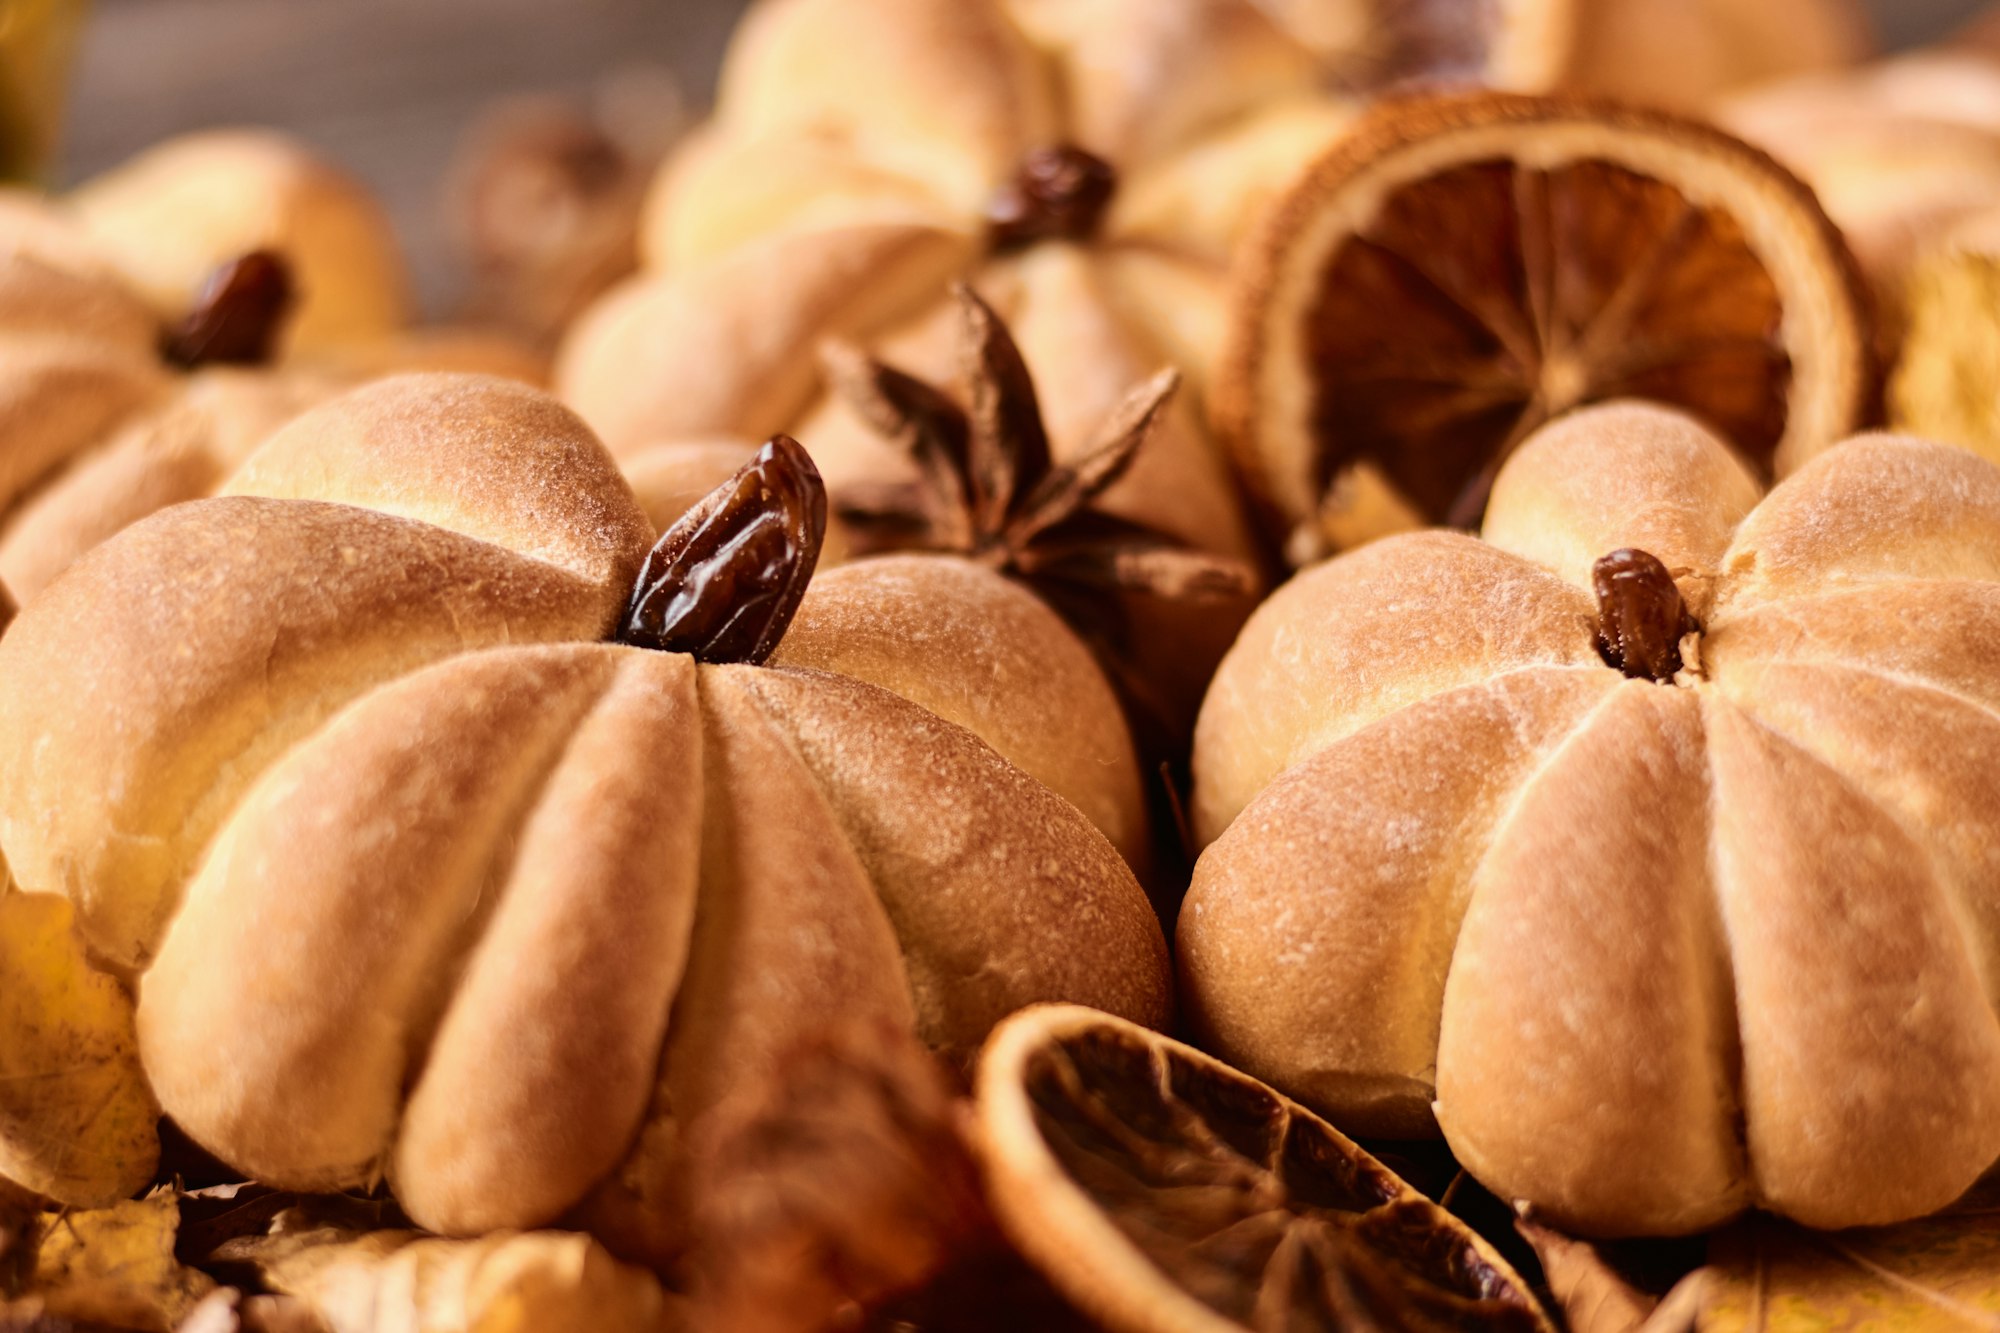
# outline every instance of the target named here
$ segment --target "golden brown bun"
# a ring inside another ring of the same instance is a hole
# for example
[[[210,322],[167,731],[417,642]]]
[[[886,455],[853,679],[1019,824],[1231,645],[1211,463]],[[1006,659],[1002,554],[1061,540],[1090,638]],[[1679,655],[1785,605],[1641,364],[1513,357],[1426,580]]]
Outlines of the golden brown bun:
[[[1131,470],[1105,494],[1105,507],[1210,550],[1242,555],[1249,543],[1231,482],[1206,428],[1200,397],[1222,333],[1221,292],[1232,244],[1284,182],[1340,131],[1348,104],[1318,92],[1315,58],[1247,0],[1113,0],[1085,5],[967,0],[774,0],[751,9],[730,49],[715,116],[659,175],[641,228],[646,274],[583,317],[558,358],[557,387],[616,448],[719,433],[753,438],[784,429],[812,448],[834,489],[901,476],[908,463],[824,400],[814,350],[829,336],[861,341],[908,370],[947,381],[956,369],[948,280],[967,277],[1010,322],[1036,378],[1058,457],[1071,458],[1127,388],[1165,363],[1180,365],[1190,385]],[[1032,151],[1073,143],[1109,160],[1120,180],[1097,234],[1005,255],[992,245],[986,211]]]
[[[285,135],[263,129],[210,130],[169,139],[78,188],[67,200],[97,244],[167,322],[181,318],[213,270],[251,250],[269,248],[283,253],[294,269],[302,300],[284,335],[291,350],[317,350],[382,338],[407,321],[408,279],[386,216],[365,188]]]
[[[324,373],[216,367],[185,376],[173,372],[159,355],[163,324],[72,217],[39,196],[0,194],[0,576],[20,599],[33,595],[79,555],[119,528],[167,505],[206,494],[285,419],[333,391],[340,381]]]
[[[1304,572],[1259,610],[1219,674],[1196,736],[1196,814],[1204,851],[1179,924],[1182,989],[1194,1023],[1222,1053],[1366,1133],[1416,1134],[1435,1116],[1460,1160],[1491,1188],[1588,1234],[1692,1233],[1755,1205],[1827,1228],[1894,1222],[1943,1207],[2000,1155],[2000,713],[2000,470],[1956,449],[1899,437],[1859,437],[1810,462],[1761,502],[1730,451],[1690,420],[1651,408],[1615,404],[1569,416],[1525,443],[1496,483],[1484,540],[1436,532],[1389,539]],[[1701,625],[1673,682],[1628,679],[1599,657],[1590,561],[1631,544],[1665,560]]]
[[[169,505],[209,495],[264,439],[292,417],[335,391],[336,383],[324,376],[295,372],[261,372],[217,366],[180,381],[157,407],[140,413],[43,479],[0,519],[0,579],[22,601],[34,595],[89,549],[131,523]]]
[[[853,230],[834,237],[779,238],[745,249],[676,280],[642,274],[618,286],[579,319],[560,350],[555,386],[618,453],[656,441],[717,434],[762,438],[787,427],[816,389],[816,345],[826,337],[863,337],[905,316],[962,268],[969,254],[968,238],[955,232],[894,224]]]
[[[1007,579],[963,559],[931,554],[876,557],[818,573],[773,662],[823,669],[879,685],[980,736],[1005,758],[1077,807],[1137,869],[1143,871],[1150,854],[1141,776],[1116,695],[1088,650],[1044,602]]]
[[[64,265],[67,257],[29,244],[0,252],[0,512],[11,507],[50,471],[111,433],[119,424],[168,393],[170,380],[157,355],[158,327],[148,309],[117,280],[103,273],[83,273]]]
[[[27,606],[0,646],[0,838],[24,883],[68,893],[93,950],[137,977],[139,1053],[168,1113],[204,1146],[257,1178],[303,1189],[357,1188],[386,1174],[416,1221],[455,1235],[550,1223],[597,1207],[605,1237],[631,1253],[667,1254],[681,1233],[672,1191],[626,1199],[656,1156],[672,1182],[678,1131],[746,1082],[767,1076],[828,1015],[880,1017],[962,1057],[1005,1012],[1036,999],[1067,998],[1164,1024],[1170,991],[1164,940],[1129,867],[1085,816],[968,730],[870,682],[796,666],[698,666],[692,658],[605,643],[654,534],[610,457],[570,411],[526,385],[472,376],[412,376],[375,383],[305,413],[257,451],[217,497],[163,510],[97,547]],[[1018,680],[980,698],[978,681],[1021,650],[926,629],[927,602],[903,624],[911,695],[930,689],[1004,743],[1015,743],[1026,707]],[[857,565],[808,621],[832,657],[843,617],[897,604]]]
[[[0,642],[0,734],[19,738],[0,767],[0,839],[23,886],[68,893],[92,948],[120,966],[139,966],[152,951],[202,848],[261,767],[364,689],[448,654],[505,642],[596,637],[610,626],[652,535],[623,483],[580,421],[511,382],[442,377],[383,381],[306,414],[272,440],[218,500],[159,512],[88,555],[48,588]],[[529,406],[513,431],[495,431],[472,409],[488,401]],[[326,499],[286,501],[311,478],[325,480]],[[397,462],[340,474],[371,450]],[[350,508],[372,498],[382,509]]]

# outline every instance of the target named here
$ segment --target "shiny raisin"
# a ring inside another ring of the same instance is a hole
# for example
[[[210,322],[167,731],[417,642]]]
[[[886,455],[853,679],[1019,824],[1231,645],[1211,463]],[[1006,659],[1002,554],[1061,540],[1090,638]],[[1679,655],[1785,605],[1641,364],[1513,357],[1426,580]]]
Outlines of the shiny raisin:
[[[297,291],[290,265],[275,251],[257,249],[217,268],[208,278],[192,309],[167,339],[165,354],[172,363],[189,368],[211,364],[262,364],[271,360],[285,319],[295,304]]]
[[[1680,639],[1696,627],[1670,572],[1653,554],[1635,548],[1621,548],[1596,560],[1591,575],[1599,609],[1598,635],[1600,652],[1608,663],[1632,678],[1667,682],[1681,669]]]
[[[1063,144],[1037,149],[1025,158],[1015,178],[998,191],[987,210],[991,241],[998,249],[1019,248],[1044,239],[1084,239],[1094,234],[1109,204],[1117,184],[1116,172],[1106,161],[1073,145]]]
[[[799,606],[817,561],[825,532],[827,505],[822,477],[801,444],[781,434],[768,441],[751,460],[681,517],[656,543],[643,565],[617,638],[628,644],[662,651],[690,653],[706,663],[760,663],[774,651]]]

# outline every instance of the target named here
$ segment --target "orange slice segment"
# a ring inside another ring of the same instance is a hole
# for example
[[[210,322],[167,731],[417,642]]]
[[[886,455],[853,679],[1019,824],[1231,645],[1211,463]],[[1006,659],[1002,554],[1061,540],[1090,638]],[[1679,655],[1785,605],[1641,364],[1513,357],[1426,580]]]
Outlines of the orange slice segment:
[[[998,1026],[981,1055],[976,1076],[976,1114],[991,1203],[1006,1235],[1071,1302],[1107,1327],[1127,1333],[1355,1328],[1545,1330],[1551,1327],[1520,1278],[1484,1241],[1310,1111],[1211,1057],[1123,1020],[1080,1006],[1044,1005],[1022,1010]]]
[[[1843,242],[1806,187],[1762,153],[1711,128],[1668,115],[1579,100],[1485,92],[1390,102],[1366,119],[1293,188],[1250,253],[1236,295],[1231,344],[1215,394],[1218,420],[1255,488],[1279,519],[1296,560],[1422,522],[1477,523],[1494,473],[1513,447],[1546,420],[1584,404],[1625,396],[1651,399],[1690,411],[1718,429],[1764,474],[1780,474],[1863,424],[1874,387],[1863,287]]]

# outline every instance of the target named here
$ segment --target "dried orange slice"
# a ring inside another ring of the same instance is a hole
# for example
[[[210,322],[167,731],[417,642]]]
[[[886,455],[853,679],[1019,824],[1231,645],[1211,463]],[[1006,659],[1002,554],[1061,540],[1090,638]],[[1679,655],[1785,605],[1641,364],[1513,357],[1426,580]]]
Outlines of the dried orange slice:
[[[1363,1328],[1549,1330],[1549,1324],[1522,1281],[1486,1243],[1309,1110],[1205,1054],[1130,1023],[1078,1005],[1041,1005],[1020,1011],[995,1029],[980,1057],[975,1083],[979,1141],[993,1209],[1010,1241],[1080,1310],[1120,1333]]]
[[[1220,426],[1299,560],[1421,522],[1477,523],[1493,474],[1510,449],[1546,420],[1577,406],[1621,396],[1655,399],[1701,416],[1766,473],[1781,473],[1864,424],[1874,386],[1863,286],[1845,245],[1806,187],[1764,154],[1714,129],[1669,115],[1578,100],[1483,92],[1385,103],[1315,165],[1281,203],[1249,255],[1236,296],[1231,342],[1215,395]]]

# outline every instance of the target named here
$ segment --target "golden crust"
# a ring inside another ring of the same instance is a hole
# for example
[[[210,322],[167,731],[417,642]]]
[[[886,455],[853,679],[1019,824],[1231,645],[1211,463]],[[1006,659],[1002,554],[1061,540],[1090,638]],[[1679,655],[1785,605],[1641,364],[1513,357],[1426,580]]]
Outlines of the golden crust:
[[[784,428],[806,406],[817,385],[816,345],[828,336],[864,336],[907,315],[963,268],[971,253],[969,237],[931,227],[892,225],[844,230],[832,236],[779,236],[678,276],[632,278],[585,313],[568,335],[558,358],[554,384],[617,454],[663,440],[714,435],[761,438]]]
[[[356,694],[433,660],[488,644],[597,637],[623,602],[561,569],[426,524],[332,504],[228,497],[163,510],[95,549],[25,609],[0,642],[0,833],[15,874],[26,888],[67,893],[78,905],[80,927],[96,952],[123,967],[140,965],[156,946],[186,875],[235,798],[266,765]]]
[[[274,429],[334,388],[320,376],[213,368],[190,377],[157,409],[140,413],[96,446],[76,455],[26,493],[0,523],[0,578],[22,601],[33,596],[88,550],[130,524],[169,505],[210,495]]]
[[[1436,1045],[1439,1121],[1470,1169],[1567,1226],[1594,1234],[1642,1229],[1688,1234],[1715,1226],[1750,1203],[1733,1082],[1735,1026],[1726,949],[1710,883],[1710,794],[1701,703],[1693,693],[1622,680],[1512,793],[1505,820],[1483,841],[1444,991]]]
[[[955,1056],[969,1059],[990,1027],[1008,1013],[1039,998],[1066,998],[1162,1028],[1170,1015],[1166,946],[1143,894],[1102,892],[1105,883],[1138,887],[1116,849],[1069,804],[965,730],[874,686],[838,675],[792,671],[738,672],[748,689],[790,738],[818,782],[897,931],[921,1036]],[[952,803],[925,798],[940,789],[965,794]]]
[[[1297,761],[1390,713],[1445,691],[1528,667],[1598,665],[1590,601],[1574,586],[1464,535],[1426,531],[1389,538],[1296,576],[1257,609],[1225,658],[1204,701],[1195,734],[1193,823],[1198,843],[1212,842],[1258,792]],[[1348,630],[1364,622],[1367,633]]]
[[[1188,1008],[1219,1050],[1354,1124],[1398,1133],[1421,1127],[1425,1090],[1458,1157],[1491,1188],[1588,1234],[1700,1231],[1753,1204],[1824,1228],[1885,1223],[1943,1207],[2000,1155],[2000,786],[2000,472],[1970,455],[1917,441],[1867,436],[1825,452],[1746,514],[1741,469],[1720,442],[1677,418],[1622,408],[1580,415],[1526,442],[1495,487],[1493,534],[1522,554],[1444,534],[1389,539],[1302,574],[1261,610],[1219,678],[1198,731],[1196,810],[1211,835],[1243,807],[1199,862],[1179,930]],[[1629,681],[1595,657],[1586,554],[1650,541],[1671,555],[1688,601],[1710,608],[1674,682]],[[1536,602],[1511,592],[1541,577],[1582,608],[1569,630],[1527,640]],[[1498,703],[1556,679],[1575,695],[1562,710]],[[1572,657],[1530,667],[1510,645],[1567,645]]]
[[[431,376],[371,385],[298,420],[252,457],[225,495],[156,513],[94,550],[32,602],[0,644],[0,836],[23,882],[67,892],[89,946],[138,980],[140,1053],[168,1111],[201,1142],[262,1179],[310,1190],[362,1186],[387,1173],[415,1219],[458,1234],[584,1218],[631,1251],[662,1256],[677,1242],[678,1128],[773,1069],[830,1014],[881,1018],[965,1054],[1003,1012],[1038,998],[1074,998],[1164,1023],[1171,991],[1163,939],[1130,869],[1082,813],[961,727],[864,680],[792,667],[718,667],[604,642],[653,533],[607,453],[554,400],[505,381]],[[1005,737],[1017,699],[980,702],[966,679],[965,713]]]
[[[1135,867],[1144,867],[1150,854],[1141,778],[1116,695],[1086,648],[1043,602],[1004,578],[955,556],[908,555],[873,558],[817,574],[772,663],[821,669],[875,684],[973,732],[1017,767],[1075,805]],[[1061,728],[1050,726],[1051,717],[1067,720]]]
[[[1674,572],[1694,614],[1705,615],[1713,588],[1700,573],[1720,569],[1733,534],[1760,499],[1761,487],[1724,441],[1691,418],[1671,410],[1635,402],[1616,402],[1572,412],[1537,434],[1537,448],[1496,480],[1480,535],[1483,541],[1549,570],[1577,587],[1590,587],[1593,562],[1621,544],[1646,550]]]
[[[167,393],[169,379],[154,349],[158,331],[149,312],[118,283],[103,274],[79,273],[35,249],[19,249],[0,257],[0,513],[15,505],[30,488],[74,455],[94,445],[121,422]]]
[[[1285,1087],[1314,1104],[1340,1108],[1342,1123],[1357,1133],[1401,1138],[1433,1133],[1439,1018],[1458,928],[1471,891],[1476,844],[1496,828],[1514,791],[1614,688],[1604,673],[1551,666],[1517,670],[1402,707],[1287,769],[1202,853],[1178,925],[1180,975],[1191,1026],[1248,1072]],[[1397,995],[1398,1004],[1377,1008],[1383,994]]]
[[[1078,6],[1017,0],[774,0],[751,9],[732,44],[715,115],[662,172],[649,196],[643,230],[649,277],[602,300],[566,339],[557,384],[618,451],[686,436],[795,434],[822,458],[831,487],[897,476],[903,462],[825,406],[813,350],[826,337],[862,340],[901,368],[935,378],[936,367],[906,362],[897,335],[951,313],[946,280],[963,275],[1011,322],[1037,377],[1059,456],[1071,457],[1129,385],[1171,360],[1190,383],[1133,470],[1106,494],[1106,507],[1219,553],[1245,554],[1250,538],[1200,408],[1221,325],[1220,289],[1231,245],[1274,188],[1339,131],[1347,107],[1317,92],[1312,55],[1247,0],[1122,0]],[[1031,151],[1071,143],[1108,156],[1121,181],[1103,227],[1076,242],[1044,241],[1012,256],[993,243],[987,212]],[[869,253],[885,232],[952,238],[952,262],[918,268]],[[870,78],[852,79],[828,51],[864,52]],[[852,270],[830,289],[824,269]]]
[[[402,260],[386,215],[364,187],[281,133],[231,128],[184,135],[161,143],[79,187],[67,201],[92,240],[166,321],[180,318],[214,269],[255,248],[279,249],[296,269],[303,300],[284,337],[289,349],[314,350],[382,338],[405,323],[410,299]]]
[[[480,540],[567,571],[621,601],[655,535],[622,477],[580,418],[544,393],[514,380],[435,373],[399,376],[366,385],[299,417],[265,443],[225,485],[223,494],[337,502],[412,519]]]

